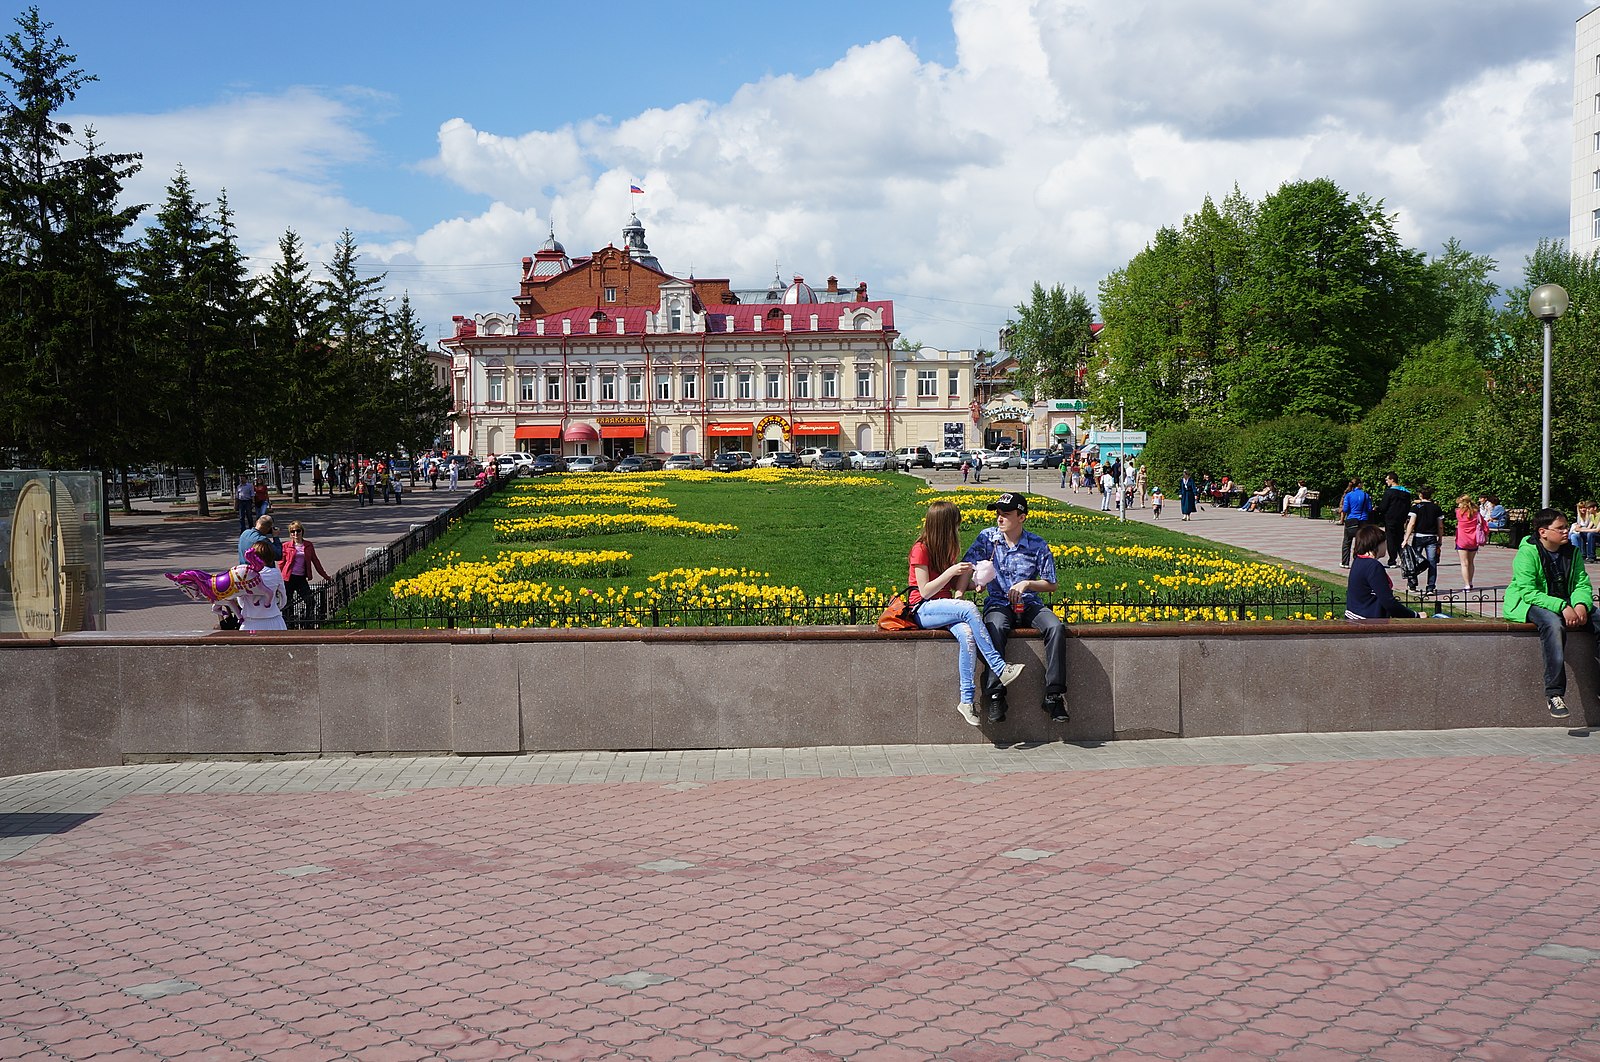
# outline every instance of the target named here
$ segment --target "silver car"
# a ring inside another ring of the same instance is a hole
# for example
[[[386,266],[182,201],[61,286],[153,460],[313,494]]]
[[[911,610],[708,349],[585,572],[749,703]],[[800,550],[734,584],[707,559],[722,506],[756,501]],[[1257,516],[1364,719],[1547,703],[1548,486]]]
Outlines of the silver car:
[[[891,459],[888,452],[880,450],[864,451],[858,460],[857,468],[864,471],[884,471],[889,469]]]

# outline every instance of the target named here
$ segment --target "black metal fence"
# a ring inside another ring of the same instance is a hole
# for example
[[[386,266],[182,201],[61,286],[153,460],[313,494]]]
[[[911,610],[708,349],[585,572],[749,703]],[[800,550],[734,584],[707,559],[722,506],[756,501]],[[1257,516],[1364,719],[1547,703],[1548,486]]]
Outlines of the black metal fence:
[[[490,601],[457,603],[385,601],[376,606],[348,609],[319,625],[326,628],[371,629],[534,627],[605,627],[620,628],[663,627],[873,625],[886,602],[874,596],[825,595],[814,600],[714,604],[662,595],[631,602],[594,600],[581,604],[512,605]],[[1143,597],[1129,594],[1091,599],[1062,594],[1047,596],[1046,602],[1061,609],[1070,624],[1148,622],[1243,622],[1273,620],[1344,620],[1345,598],[1342,592],[1247,592],[1208,590]],[[1494,588],[1434,596],[1403,594],[1402,599],[1420,615],[1462,619],[1499,617],[1502,591]],[[352,577],[350,599],[378,581],[394,567],[370,562]]]
[[[392,574],[401,563],[433,542],[455,521],[475,509],[505,484],[506,480],[491,480],[487,486],[470,491],[459,502],[382,547],[368,547],[365,559],[342,567],[326,582],[312,587],[309,599],[295,598],[283,612],[289,628],[413,627],[445,626],[441,623],[376,623],[352,622],[340,615],[354,600]]]

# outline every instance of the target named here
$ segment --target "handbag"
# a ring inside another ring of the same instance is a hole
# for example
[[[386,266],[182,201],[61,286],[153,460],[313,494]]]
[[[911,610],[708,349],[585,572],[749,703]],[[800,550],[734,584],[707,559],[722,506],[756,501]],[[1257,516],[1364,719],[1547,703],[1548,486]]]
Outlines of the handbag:
[[[1414,581],[1418,575],[1427,569],[1427,559],[1424,550],[1415,544],[1409,544],[1402,547],[1399,557],[1399,565],[1403,576],[1409,581]]]
[[[1480,548],[1487,544],[1489,533],[1486,521],[1480,516],[1477,521],[1472,533],[1472,542],[1475,548]]]
[[[915,617],[915,609],[908,601],[910,586],[891,596],[877,622],[878,629],[891,631],[914,630],[921,628]]]

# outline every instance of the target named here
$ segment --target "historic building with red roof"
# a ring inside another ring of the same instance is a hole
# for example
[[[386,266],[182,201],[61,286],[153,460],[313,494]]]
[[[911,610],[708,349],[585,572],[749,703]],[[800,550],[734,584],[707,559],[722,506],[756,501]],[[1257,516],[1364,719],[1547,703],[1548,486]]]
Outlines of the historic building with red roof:
[[[636,451],[710,454],[723,449],[761,453],[812,446],[868,450],[924,444],[936,449],[971,427],[973,352],[897,351],[893,302],[869,299],[866,283],[842,291],[834,277],[819,292],[798,276],[762,291],[735,291],[727,279],[680,278],[667,273],[645,243],[645,229],[635,214],[623,230],[623,244],[571,259],[553,234],[533,257],[524,259],[512,311],[454,317],[454,334],[440,343],[452,363],[454,450],[483,456],[512,450],[617,456]]]

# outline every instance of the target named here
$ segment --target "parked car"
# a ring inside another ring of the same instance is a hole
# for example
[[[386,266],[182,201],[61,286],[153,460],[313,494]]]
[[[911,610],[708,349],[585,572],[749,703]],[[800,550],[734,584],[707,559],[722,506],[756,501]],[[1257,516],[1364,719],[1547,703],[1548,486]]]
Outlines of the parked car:
[[[531,473],[533,462],[533,455],[529,453],[521,451],[515,451],[510,455],[525,472]]]
[[[551,453],[545,453],[534,456],[532,466],[532,473],[536,475],[541,474],[564,472],[569,471],[566,462],[562,455]]]
[[[492,460],[497,475],[504,477],[511,477],[523,471],[512,454],[507,453],[498,455]]]
[[[925,446],[911,446],[899,448],[894,455],[894,464],[905,471],[915,467],[931,468],[936,467],[933,453]]]
[[[812,467],[819,470],[830,470],[834,471],[845,470],[850,467],[847,458],[842,452],[835,450],[824,450],[818,457]]]
[[[616,463],[614,471],[621,473],[648,472],[661,470],[664,464],[652,454],[635,454],[625,455]]]
[[[808,467],[814,467],[817,461],[821,456],[825,452],[826,448],[820,447],[807,447],[799,452],[798,457],[801,465]]]
[[[773,461],[770,467],[779,468],[797,468],[802,467],[799,457],[795,453],[788,451],[779,451],[772,455]]]
[[[709,466],[712,470],[724,472],[740,471],[744,468],[743,461],[738,451],[722,451],[714,456]]]
[[[670,456],[663,464],[664,470],[702,470],[706,467],[703,457],[697,453],[682,453]]]
[[[604,472],[612,470],[613,465],[609,458],[602,455],[579,455],[567,459],[567,468],[569,472]]]
[[[1051,449],[1037,448],[1029,450],[1023,457],[1023,468],[1046,468],[1059,466],[1060,460],[1059,451]]]
[[[855,467],[864,471],[883,471],[889,468],[891,459],[888,452],[880,450],[862,452],[859,463]]]
[[[853,449],[844,453],[849,469],[859,469],[861,460],[864,455],[864,450]]]
[[[932,457],[933,466],[940,469],[958,469],[964,461],[968,460],[967,452],[959,450],[941,450]]]

